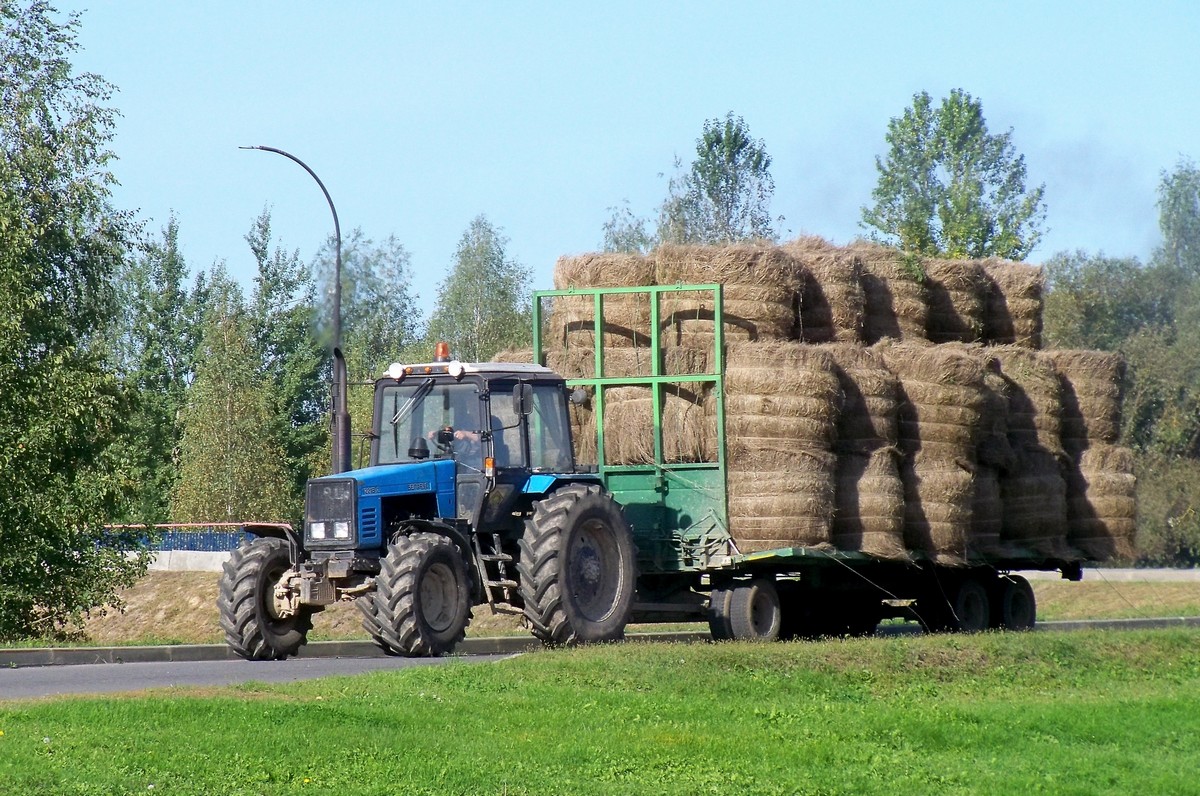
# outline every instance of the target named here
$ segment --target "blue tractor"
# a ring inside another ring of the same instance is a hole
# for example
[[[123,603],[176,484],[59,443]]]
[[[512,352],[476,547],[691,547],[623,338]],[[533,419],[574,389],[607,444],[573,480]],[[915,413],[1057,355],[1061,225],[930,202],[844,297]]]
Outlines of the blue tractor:
[[[567,403],[584,397],[567,389],[564,379],[541,365],[452,362],[443,343],[430,364],[394,365],[375,384],[370,466],[308,481],[303,528],[274,525],[246,526],[256,536],[235,550],[225,565],[219,592],[220,621],[230,648],[250,660],[285,659],[306,642],[314,613],[339,600],[356,599],[370,637],[387,653],[405,656],[435,656],[449,652],[464,636],[475,606],[523,614],[533,634],[548,645],[610,640],[622,636],[631,613],[636,576],[636,549],[622,508],[605,489],[595,469],[575,466]]]

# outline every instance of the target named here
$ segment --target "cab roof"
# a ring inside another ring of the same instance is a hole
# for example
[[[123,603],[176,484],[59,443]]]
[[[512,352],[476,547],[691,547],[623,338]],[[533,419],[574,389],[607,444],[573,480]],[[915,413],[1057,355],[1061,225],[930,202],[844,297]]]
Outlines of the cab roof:
[[[498,362],[476,363],[464,363],[457,360],[447,362],[433,362],[407,365],[400,363],[392,363],[380,377],[398,379],[402,377],[445,374],[454,375],[508,375],[543,376],[559,378],[558,374],[544,366],[531,363],[508,363]]]

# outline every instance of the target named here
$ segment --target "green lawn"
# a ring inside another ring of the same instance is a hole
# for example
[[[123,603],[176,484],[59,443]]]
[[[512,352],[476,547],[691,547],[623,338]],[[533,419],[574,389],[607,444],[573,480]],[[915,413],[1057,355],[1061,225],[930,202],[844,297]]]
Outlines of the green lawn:
[[[636,644],[532,654],[494,664],[463,663],[282,686],[254,685],[231,689],[163,692],[134,697],[0,703],[0,782],[5,793],[42,794],[343,794],[723,793],[901,794],[960,793],[1173,794],[1195,792],[1200,752],[1200,630],[1011,634],[868,639],[788,644]]]

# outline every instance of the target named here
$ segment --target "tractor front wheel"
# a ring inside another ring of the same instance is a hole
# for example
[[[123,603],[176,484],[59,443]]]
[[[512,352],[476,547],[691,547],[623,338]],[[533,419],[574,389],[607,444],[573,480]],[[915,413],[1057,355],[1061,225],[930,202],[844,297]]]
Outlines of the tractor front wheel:
[[[630,528],[618,503],[598,485],[573,484],[562,488],[536,504],[519,543],[520,558],[518,570],[525,615],[535,636],[550,645],[608,641],[621,638],[631,613],[636,575],[636,553]]]
[[[312,628],[312,609],[303,607],[294,614],[283,616],[275,597],[275,586],[290,568],[290,559],[286,543],[281,538],[261,537],[243,543],[233,551],[224,565],[219,587],[218,606],[221,625],[229,647],[240,656],[249,660],[281,660],[295,654],[306,641],[308,631]]]
[[[471,592],[464,560],[458,548],[449,538],[433,533],[417,533],[398,539],[389,546],[377,577],[372,609],[364,612],[364,626],[378,645],[390,654],[412,657],[440,656],[448,652],[463,639],[471,617]]]

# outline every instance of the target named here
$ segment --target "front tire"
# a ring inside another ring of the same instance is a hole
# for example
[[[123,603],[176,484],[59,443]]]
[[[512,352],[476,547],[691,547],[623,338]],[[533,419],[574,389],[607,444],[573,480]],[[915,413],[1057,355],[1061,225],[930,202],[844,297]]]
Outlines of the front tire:
[[[280,617],[274,597],[274,587],[290,568],[290,557],[285,540],[272,537],[261,537],[243,543],[231,553],[229,560],[224,563],[218,598],[219,620],[229,646],[238,655],[248,660],[281,660],[293,655],[306,643],[308,631],[312,628],[312,610],[304,607],[290,617]]]
[[[636,575],[636,555],[631,530],[615,500],[598,485],[572,484],[564,487],[536,504],[519,543],[520,557],[518,571],[525,614],[534,635],[548,645],[609,641],[621,638],[631,613]]]
[[[440,656],[449,652],[463,639],[470,620],[471,597],[465,564],[458,548],[449,538],[433,533],[416,533],[399,539],[389,546],[377,577],[372,613],[364,611],[364,626],[386,653],[410,657]]]

